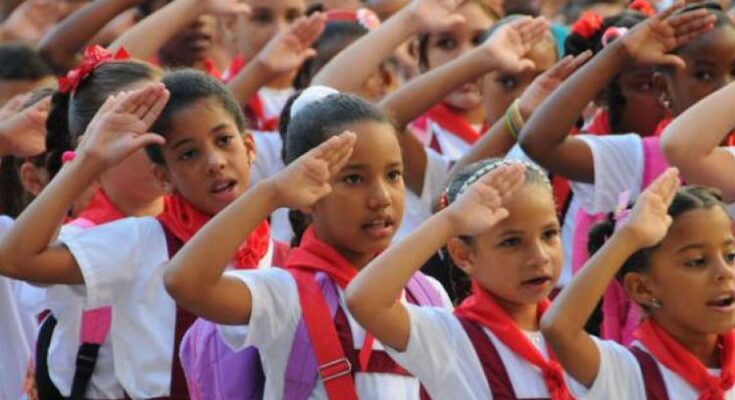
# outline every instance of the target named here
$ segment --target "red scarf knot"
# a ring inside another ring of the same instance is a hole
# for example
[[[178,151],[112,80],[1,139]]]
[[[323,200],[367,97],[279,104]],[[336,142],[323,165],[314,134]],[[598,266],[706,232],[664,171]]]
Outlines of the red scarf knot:
[[[635,337],[641,342],[656,360],[678,375],[699,393],[698,400],[725,400],[725,394],[732,388],[735,383],[735,330],[730,331],[718,337],[718,343],[721,347],[720,358],[720,376],[712,376],[706,366],[677,340],[653,320],[649,318],[641,324],[635,333]]]
[[[210,220],[211,216],[205,214],[198,210],[178,194],[166,198],[164,212],[158,216],[158,220],[181,241],[186,242]],[[263,257],[267,254],[270,244],[270,229],[267,222],[263,220],[240,246],[233,258],[236,269],[256,269]]]
[[[130,57],[126,50],[121,47],[114,55],[104,48],[98,45],[87,47],[80,65],[76,68],[69,71],[66,76],[58,79],[59,92],[66,94],[71,94],[76,90],[82,81],[86,78],[97,68],[106,62],[129,59]]]
[[[545,384],[552,400],[572,400],[571,395],[566,385],[564,371],[550,351],[548,361],[521,330],[508,314],[497,302],[489,292],[473,281],[472,286],[472,295],[463,301],[455,310],[455,314],[459,316],[479,324],[491,331],[500,341],[515,353],[523,358],[529,363],[541,369]],[[537,313],[537,319],[540,319],[551,303],[545,299],[538,304]]]

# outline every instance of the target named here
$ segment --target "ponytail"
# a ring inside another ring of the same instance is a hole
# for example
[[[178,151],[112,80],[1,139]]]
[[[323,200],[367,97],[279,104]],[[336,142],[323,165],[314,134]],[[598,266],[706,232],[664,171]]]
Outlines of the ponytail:
[[[50,179],[54,177],[62,167],[62,156],[64,152],[74,150],[75,146],[69,130],[69,119],[68,121],[70,94],[56,92],[52,97],[50,111],[46,123],[47,132],[46,141],[46,149],[47,155],[46,160],[46,169],[48,170]]]

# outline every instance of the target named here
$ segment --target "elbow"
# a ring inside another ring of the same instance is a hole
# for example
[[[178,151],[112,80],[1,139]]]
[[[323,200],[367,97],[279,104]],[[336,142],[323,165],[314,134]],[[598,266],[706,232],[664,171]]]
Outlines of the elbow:
[[[539,328],[544,336],[544,338],[551,343],[557,343],[560,339],[565,337],[566,335],[563,328],[564,325],[560,319],[555,313],[551,312],[547,312],[541,319],[539,323]]]
[[[366,302],[363,298],[360,288],[353,283],[351,283],[348,287],[345,293],[346,299],[346,304],[352,316],[359,321],[363,318],[360,317],[364,314]]]
[[[164,275],[164,286],[169,295],[180,305],[187,309],[189,308],[186,306],[191,304],[193,299],[187,294],[191,292],[187,288],[187,284],[183,278],[174,270],[170,264],[166,268]]]
[[[694,161],[698,158],[693,146],[687,146],[670,137],[665,136],[661,138],[660,147],[663,154],[669,164],[678,167],[692,161]],[[684,148],[689,147],[691,148]]]

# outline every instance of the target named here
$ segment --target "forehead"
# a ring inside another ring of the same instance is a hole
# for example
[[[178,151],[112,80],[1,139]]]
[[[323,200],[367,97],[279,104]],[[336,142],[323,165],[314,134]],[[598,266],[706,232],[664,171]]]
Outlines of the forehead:
[[[353,163],[383,165],[387,163],[402,162],[401,149],[396,134],[395,129],[389,124],[370,121],[364,121],[345,127],[349,130],[355,133],[357,138],[352,155],[348,163]]]
[[[489,28],[492,24],[496,22],[496,19],[488,14],[480,5],[472,1],[465,1],[456,9],[456,13],[460,14],[465,18],[465,22],[456,26],[451,30],[442,32],[444,34],[460,34],[469,32],[484,31]]]
[[[558,220],[557,219],[555,205],[551,189],[546,185],[538,183],[533,183],[529,184],[524,184],[503,206],[509,211],[509,217],[502,221],[498,226],[498,231],[513,229],[518,229],[519,226],[545,226]]]
[[[731,222],[729,217],[722,207],[715,206],[707,209],[696,209],[685,212],[677,217],[672,224],[665,238],[661,243],[660,248],[674,251],[688,245],[697,243],[709,246],[715,246],[719,247],[724,242],[732,237]]]
[[[184,108],[180,109],[171,115],[169,131],[165,132],[168,144],[173,145],[177,141],[186,138],[193,139],[206,136],[216,128],[223,126],[236,130],[236,124],[234,119],[215,98],[206,98],[198,100]]]
[[[535,45],[534,46],[528,56],[535,64],[537,72],[542,72],[551,68],[558,60],[556,44],[551,32],[549,31],[544,39]]]
[[[693,62],[701,61],[719,64],[730,64],[735,62],[735,28],[729,25],[725,25],[709,32],[681,48],[678,52],[685,60],[689,64]]]

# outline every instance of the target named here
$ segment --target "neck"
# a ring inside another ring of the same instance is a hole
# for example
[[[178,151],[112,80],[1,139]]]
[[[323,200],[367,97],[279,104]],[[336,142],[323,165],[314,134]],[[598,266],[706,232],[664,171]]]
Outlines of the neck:
[[[349,261],[351,265],[355,267],[359,271],[363,269],[372,259],[376,257],[376,254],[368,253],[358,253],[348,250],[336,248],[339,253],[347,260]]]
[[[108,197],[113,205],[124,215],[133,217],[156,216],[163,212],[164,206],[164,199],[162,195],[154,198],[145,200],[135,199],[113,190],[109,190],[105,189],[105,193]]]
[[[500,307],[504,309],[515,323],[521,330],[534,332],[539,330],[538,317],[538,308],[537,304],[520,304],[508,301],[492,294],[491,294],[494,298]]]
[[[673,325],[662,320],[656,319],[657,323],[685,348],[698,359],[708,368],[720,368],[720,351],[717,345],[718,339],[718,335],[714,334],[704,334],[685,329],[679,329]]]

